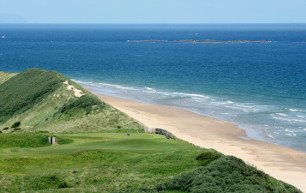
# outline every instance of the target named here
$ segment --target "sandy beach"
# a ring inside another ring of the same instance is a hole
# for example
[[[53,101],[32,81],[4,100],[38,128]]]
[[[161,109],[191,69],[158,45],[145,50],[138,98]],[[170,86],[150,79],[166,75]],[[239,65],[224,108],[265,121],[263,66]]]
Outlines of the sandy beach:
[[[248,138],[244,130],[240,129],[236,125],[209,117],[207,117],[174,107],[151,104],[149,104],[94,93],[102,100],[132,117],[143,124],[148,128],[162,128],[167,130],[172,133],[177,137],[198,146],[206,148],[212,148],[227,155],[232,155],[242,159],[246,162],[252,165],[274,177],[295,186],[306,193],[306,154],[292,149]]]

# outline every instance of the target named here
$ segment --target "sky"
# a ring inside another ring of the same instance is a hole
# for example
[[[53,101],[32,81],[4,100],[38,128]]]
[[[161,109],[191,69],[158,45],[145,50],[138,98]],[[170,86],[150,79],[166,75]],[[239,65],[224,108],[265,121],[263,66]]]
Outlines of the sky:
[[[306,0],[0,0],[0,23],[97,23],[113,24],[120,23],[150,23],[191,23],[285,23],[306,23]]]

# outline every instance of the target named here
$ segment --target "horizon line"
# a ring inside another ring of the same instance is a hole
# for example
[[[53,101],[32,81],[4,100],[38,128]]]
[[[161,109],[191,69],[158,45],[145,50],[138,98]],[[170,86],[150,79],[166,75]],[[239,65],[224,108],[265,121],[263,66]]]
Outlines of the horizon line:
[[[235,22],[217,23],[219,22],[213,23],[40,23],[22,22],[12,23],[0,22],[0,25],[221,25],[219,24],[226,25],[230,25],[241,24],[239,25],[248,24],[306,24],[306,22],[292,22],[288,23],[284,22],[249,22],[251,23],[243,22]]]

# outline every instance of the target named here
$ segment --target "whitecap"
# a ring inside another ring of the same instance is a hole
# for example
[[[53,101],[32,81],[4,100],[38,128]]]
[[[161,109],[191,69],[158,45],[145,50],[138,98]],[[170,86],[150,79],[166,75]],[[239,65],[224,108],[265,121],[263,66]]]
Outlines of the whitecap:
[[[176,92],[172,92],[172,94],[182,96],[193,97],[197,97],[206,98],[207,99],[211,97],[209,97],[204,95],[191,93]]]
[[[291,136],[298,136],[296,134],[292,133],[287,133],[284,135]]]
[[[146,90],[156,92],[156,90],[152,88],[148,87],[145,87]]]
[[[277,115],[283,116],[287,117],[288,115],[281,113],[274,113]]]
[[[270,138],[274,139],[274,138],[271,134],[267,133],[266,135]]]
[[[274,116],[271,117],[274,119],[276,119],[291,122],[289,123],[295,122],[306,123],[306,120],[296,119],[283,118]]]
[[[285,131],[290,133],[294,133],[295,131],[289,129],[285,129]]]

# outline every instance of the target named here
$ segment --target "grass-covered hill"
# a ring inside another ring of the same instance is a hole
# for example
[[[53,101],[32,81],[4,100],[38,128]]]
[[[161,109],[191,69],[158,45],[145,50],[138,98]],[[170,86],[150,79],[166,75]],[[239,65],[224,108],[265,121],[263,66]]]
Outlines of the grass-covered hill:
[[[55,72],[36,69],[32,69],[16,74],[0,73],[0,131],[4,133],[8,132],[25,131],[36,131],[41,130],[53,132],[78,131],[97,131],[113,129],[122,130],[130,129],[131,130],[141,130],[142,126],[132,119],[101,101],[95,96],[88,92],[72,81],[60,74]]]

